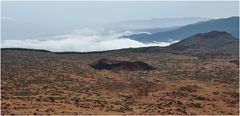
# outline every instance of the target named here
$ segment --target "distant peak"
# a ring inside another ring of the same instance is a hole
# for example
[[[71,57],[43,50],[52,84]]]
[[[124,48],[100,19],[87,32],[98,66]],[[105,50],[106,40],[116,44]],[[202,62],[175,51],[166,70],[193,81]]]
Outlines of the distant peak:
[[[232,36],[230,33],[223,31],[209,31],[211,32],[203,33],[199,33],[193,36],[194,37],[208,38],[212,38],[220,36],[224,37],[229,36],[233,37]]]
[[[233,17],[228,17],[231,18],[239,18],[239,16],[231,16]]]

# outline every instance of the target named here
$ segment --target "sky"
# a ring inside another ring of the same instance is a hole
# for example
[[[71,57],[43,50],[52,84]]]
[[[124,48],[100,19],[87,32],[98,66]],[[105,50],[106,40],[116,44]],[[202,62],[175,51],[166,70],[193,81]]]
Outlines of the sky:
[[[71,37],[77,40],[82,40],[88,32],[88,36],[104,36],[99,34],[99,30],[103,30],[104,26],[113,23],[131,20],[145,20],[163,18],[176,18],[191,17],[214,18],[222,18],[234,16],[239,16],[239,5],[238,1],[211,1],[213,2],[205,1],[197,2],[183,1],[179,2],[173,1],[168,2],[160,1],[145,2],[127,1],[118,2],[114,1],[99,2],[93,1],[89,2],[79,1],[75,1],[69,2],[65,1],[51,2],[43,1],[39,2],[29,1],[22,2],[10,1],[1,1],[1,46],[10,47],[33,47],[37,43],[26,41],[27,40],[46,42],[46,38],[51,41],[54,37],[54,41],[59,39],[63,40],[62,36],[67,37],[63,39],[69,39]],[[29,46],[19,46],[19,40],[27,45],[32,44]],[[38,46],[37,48],[51,48],[51,46],[45,47]],[[109,33],[116,35],[122,35],[118,33]],[[138,43],[137,47],[143,45],[142,43]],[[55,47],[53,50],[62,50]],[[71,49],[66,50],[75,50],[75,48]],[[107,32],[108,36],[112,36]],[[108,31],[115,31],[113,30],[105,30]],[[85,35],[80,35],[84,32]],[[71,44],[67,45],[71,47]],[[111,50],[111,47],[107,48]],[[77,50],[81,50],[79,47]],[[97,48],[92,50],[98,50]],[[60,38],[55,38],[60,36]]]
[[[64,1],[56,2],[45,2],[47,1],[37,2],[30,1],[22,2],[9,2],[3,1],[1,11],[2,9],[2,17],[8,17],[14,20],[33,23],[37,22],[40,24],[49,24],[53,25],[57,24],[66,23],[69,25],[74,25],[77,23],[78,26],[97,26],[113,22],[128,20],[144,19],[161,18],[191,17],[217,18],[227,17],[231,16],[235,16],[239,14],[238,9],[239,5],[237,1],[222,1],[218,2],[214,1],[210,2],[209,1],[193,2],[195,1],[189,2],[190,1],[182,2],[176,2],[172,1],[168,2],[159,1],[147,2],[135,2],[137,1],[129,2],[109,2],[111,1],[103,2],[93,2],[95,1],[88,2],[78,1],[68,2]]]

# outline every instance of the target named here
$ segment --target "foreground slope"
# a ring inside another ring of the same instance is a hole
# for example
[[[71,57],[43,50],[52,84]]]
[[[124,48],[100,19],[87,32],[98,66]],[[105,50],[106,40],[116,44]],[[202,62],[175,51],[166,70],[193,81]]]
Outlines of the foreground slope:
[[[151,48],[142,48],[118,50],[105,52],[84,53],[56,53],[40,50],[12,49],[2,49],[1,74],[1,95],[2,114],[95,114],[190,114],[239,114],[239,85],[238,54],[218,54],[211,57],[201,57],[184,52],[184,50],[176,50],[169,48],[149,47]],[[122,70],[125,66],[111,70],[100,70],[92,68],[91,64],[106,58],[110,60],[104,60],[105,64],[109,62],[143,62],[155,68],[153,70]],[[172,46],[188,46],[195,42],[188,39]],[[217,46],[218,50],[222,47],[218,47],[217,43],[211,43],[210,48]],[[210,47],[199,44],[199,48],[204,49]],[[201,37],[201,34],[196,37]],[[215,39],[217,41],[222,39]]]

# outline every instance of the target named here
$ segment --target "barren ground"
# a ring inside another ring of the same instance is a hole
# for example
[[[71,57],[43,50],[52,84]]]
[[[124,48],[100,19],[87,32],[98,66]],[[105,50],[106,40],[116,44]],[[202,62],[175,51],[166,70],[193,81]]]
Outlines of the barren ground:
[[[1,69],[1,106],[2,114],[203,114],[239,114],[239,86],[238,65],[230,61],[238,60],[238,56],[228,56],[205,58],[200,58],[195,56],[174,54],[170,53],[157,53],[125,52],[114,53],[110,52],[90,54],[57,54],[44,52],[13,50],[2,50]],[[101,58],[105,58],[117,60],[134,61],[142,61],[156,68],[156,70],[137,71],[117,70],[95,70],[88,65]]]

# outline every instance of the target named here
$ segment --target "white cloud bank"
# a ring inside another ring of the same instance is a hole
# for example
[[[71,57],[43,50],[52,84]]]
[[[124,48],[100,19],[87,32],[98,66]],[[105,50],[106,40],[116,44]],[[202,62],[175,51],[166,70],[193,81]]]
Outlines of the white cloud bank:
[[[117,49],[126,48],[130,48],[130,47],[134,48],[138,47],[157,46],[167,46],[178,41],[170,42],[158,42],[145,44],[145,43],[140,42],[127,38],[123,38],[119,39],[120,36],[124,35],[124,33],[117,33],[113,31],[107,31],[103,29],[95,29],[95,30],[87,28],[86,28],[79,30],[74,30],[72,34],[64,35],[60,35],[47,37],[30,39],[20,40],[3,40],[2,43],[2,48],[15,47],[23,48],[44,49],[52,51],[77,51],[81,52],[94,51],[99,51]]]

